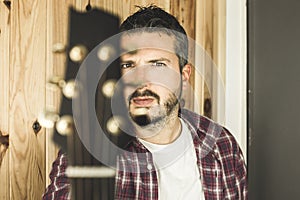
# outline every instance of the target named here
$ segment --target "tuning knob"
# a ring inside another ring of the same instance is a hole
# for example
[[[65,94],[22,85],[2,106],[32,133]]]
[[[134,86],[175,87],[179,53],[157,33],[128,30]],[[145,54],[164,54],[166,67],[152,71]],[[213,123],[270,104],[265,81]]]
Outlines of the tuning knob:
[[[60,43],[57,43],[53,45],[52,50],[53,53],[62,53],[66,51],[66,46],[64,44]]]
[[[54,76],[48,81],[47,86],[52,89],[56,89],[58,88],[62,89],[62,91],[65,97],[70,98],[68,99],[74,98],[78,96],[78,91],[76,85],[76,83],[74,79],[71,79],[68,81],[67,82],[60,77],[58,76]]]
[[[120,127],[119,129],[121,122],[121,118],[119,117],[112,117],[110,118],[109,118],[106,124],[106,127],[109,132],[114,135],[116,135],[120,133]]]
[[[50,78],[47,83],[47,87],[51,89],[56,89],[65,87],[66,83],[64,79],[62,77],[58,76],[54,76]]]
[[[75,80],[71,79],[73,80],[69,80],[62,89],[62,91],[64,95],[65,96],[70,99],[73,98],[77,97],[78,95],[78,91],[76,85]]]
[[[102,92],[105,97],[110,98],[113,96],[116,84],[116,81],[111,79],[109,80],[108,80],[105,82],[104,83],[102,87]]]
[[[56,128],[57,132],[61,134],[62,135],[69,135],[73,133],[74,131],[74,123],[73,118],[69,115],[65,115],[63,116],[58,120],[56,124]]]
[[[86,56],[88,53],[88,52],[87,48],[83,45],[77,45],[75,46],[70,50],[69,55],[70,59],[74,62],[79,62],[83,61]]]
[[[107,61],[108,60],[114,56],[116,52],[114,48],[110,45],[105,45],[101,47],[100,47],[98,51],[97,50],[97,55],[99,59],[99,60],[103,61]]]
[[[38,117],[38,121],[42,127],[49,128],[53,128],[55,124],[59,119],[59,115],[57,113],[50,111],[45,111],[41,113],[40,113]]]

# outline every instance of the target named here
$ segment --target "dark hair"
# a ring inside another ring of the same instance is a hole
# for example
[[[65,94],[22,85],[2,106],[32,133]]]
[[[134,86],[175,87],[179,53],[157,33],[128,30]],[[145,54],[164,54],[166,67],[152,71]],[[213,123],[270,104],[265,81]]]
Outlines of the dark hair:
[[[120,27],[120,31],[127,31],[139,28],[155,28],[153,29],[143,29],[147,32],[153,32],[157,30],[161,32],[162,30],[169,35],[175,36],[175,52],[179,59],[180,70],[187,64],[188,54],[188,40],[187,35],[184,29],[180,24],[176,18],[172,15],[166,12],[162,9],[156,6],[152,5],[147,7],[139,7],[139,10],[130,16],[122,23]],[[161,29],[154,29],[159,28]]]

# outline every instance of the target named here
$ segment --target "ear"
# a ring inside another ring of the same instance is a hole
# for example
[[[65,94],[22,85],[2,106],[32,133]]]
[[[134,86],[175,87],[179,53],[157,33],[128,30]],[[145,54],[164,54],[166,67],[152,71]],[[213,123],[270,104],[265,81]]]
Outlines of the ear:
[[[182,70],[182,78],[183,82],[188,81],[190,77],[192,70],[192,68],[191,63],[190,65],[189,63],[185,65]]]
[[[184,91],[187,87],[189,83],[189,79],[192,72],[192,68],[191,63],[190,65],[189,63],[185,65],[182,70],[182,83],[183,89]]]

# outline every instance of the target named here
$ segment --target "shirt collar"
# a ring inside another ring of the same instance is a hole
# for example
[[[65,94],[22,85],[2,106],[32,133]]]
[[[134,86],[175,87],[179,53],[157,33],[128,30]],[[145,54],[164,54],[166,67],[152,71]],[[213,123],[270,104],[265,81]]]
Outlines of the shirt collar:
[[[185,109],[181,109],[179,116],[181,117],[188,126],[188,127],[191,132],[193,139],[195,147],[199,146],[200,155],[202,158],[209,154],[210,155],[209,157],[213,156],[217,158],[216,145],[217,141],[220,135],[223,130],[222,126],[219,125],[208,118],[205,117]]]
[[[215,148],[217,140],[223,129],[222,126],[219,125],[211,120],[207,118],[190,111],[186,109],[181,109],[179,113],[179,117],[186,123],[192,135],[194,143],[195,146],[199,146],[200,154],[202,158],[209,154],[214,154],[215,158],[217,156],[215,150]],[[132,144],[135,148],[137,148],[138,153],[147,152],[149,152],[147,148],[137,139],[133,139]]]

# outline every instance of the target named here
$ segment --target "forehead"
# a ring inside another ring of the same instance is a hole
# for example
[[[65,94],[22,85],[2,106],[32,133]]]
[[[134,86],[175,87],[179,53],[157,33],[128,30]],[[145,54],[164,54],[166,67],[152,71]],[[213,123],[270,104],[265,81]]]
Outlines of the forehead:
[[[123,34],[121,38],[120,44],[122,52],[127,53],[125,52],[134,51],[140,49],[158,49],[166,51],[175,53],[175,41],[174,37],[161,32],[133,32],[135,33]]]

